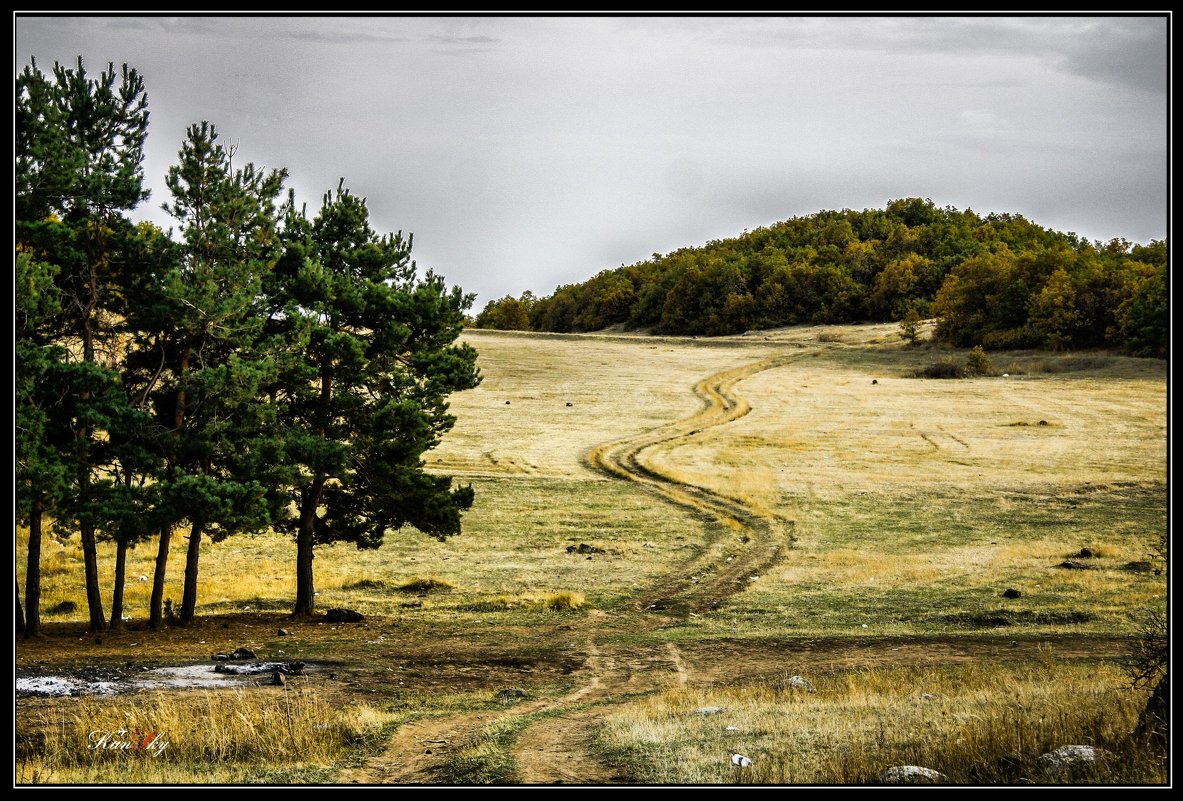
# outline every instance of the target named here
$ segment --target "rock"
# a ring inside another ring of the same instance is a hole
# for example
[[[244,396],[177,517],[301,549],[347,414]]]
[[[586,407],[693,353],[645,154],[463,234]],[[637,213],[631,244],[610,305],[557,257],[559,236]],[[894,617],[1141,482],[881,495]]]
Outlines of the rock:
[[[145,575],[141,575],[137,578],[139,582],[147,582],[149,578]]]
[[[416,600],[407,601],[400,604],[400,607],[405,608],[421,608],[423,604],[421,600],[416,599]]]
[[[1067,560],[1056,566],[1063,569],[1078,570],[1083,570],[1090,569],[1087,565],[1071,560]]]
[[[566,407],[573,407],[573,403],[571,402],[567,402],[566,405]]]
[[[878,383],[877,379],[873,379],[871,383],[873,384],[871,385],[877,385]]]
[[[1072,555],[1077,558],[1095,558],[1096,554],[1091,549],[1087,547],[1083,547],[1076,554]]]
[[[282,671],[277,670],[272,673],[271,685],[283,687],[286,686],[286,680]]]
[[[228,658],[234,660],[238,660],[257,659],[257,655],[249,649],[244,647],[240,647],[229,654]]]
[[[748,767],[752,764],[752,760],[748,757],[737,753],[732,755],[731,760],[732,765],[742,768]]]
[[[705,706],[694,709],[694,713],[701,716],[707,716],[719,714],[727,710],[725,707],[713,706]]]
[[[947,777],[938,771],[925,767],[910,765],[894,766],[884,771],[879,778],[883,784],[892,785],[922,785],[943,783],[947,781]]]
[[[585,555],[605,552],[603,550],[595,546],[585,543],[581,543],[577,546],[568,546],[566,549],[567,553],[573,553],[581,555]]]
[[[527,697],[525,690],[520,688],[507,688],[499,691],[495,697],[498,702],[507,703],[523,699]]]
[[[215,661],[225,661],[231,658],[229,654],[223,653],[215,653],[211,655],[211,659]]]
[[[737,732],[739,731],[738,727],[734,726],[728,726],[723,730],[726,732]]]
[[[277,632],[278,636],[290,636],[290,632],[283,628],[279,628]]]
[[[1014,588],[1008,588],[1002,593],[1002,597],[1010,599],[1016,599],[1021,597],[1023,593],[1019,590]]]
[[[1132,561],[1123,565],[1123,569],[1131,572],[1146,573],[1152,572],[1154,568],[1151,562],[1147,561]]]
[[[1037,764],[1044,775],[1051,777],[1061,777],[1089,771],[1108,753],[1092,746],[1084,745],[1065,745],[1053,751],[1042,755],[1037,759]]]
[[[341,608],[334,608],[328,610],[323,621],[331,623],[358,623],[364,621],[364,616],[354,610]]]
[[[777,689],[786,690],[798,690],[810,693],[816,692],[815,688],[802,676],[798,675],[792,675],[785,679],[778,681],[776,684]]]
[[[505,400],[505,405],[511,405],[511,403],[508,399],[506,402]]]
[[[285,664],[278,669],[283,673],[290,676],[300,676],[305,675],[306,662],[296,660]]]
[[[1049,425],[1048,421],[1044,420],[1039,420],[1038,423],[1039,426],[1047,426]]]

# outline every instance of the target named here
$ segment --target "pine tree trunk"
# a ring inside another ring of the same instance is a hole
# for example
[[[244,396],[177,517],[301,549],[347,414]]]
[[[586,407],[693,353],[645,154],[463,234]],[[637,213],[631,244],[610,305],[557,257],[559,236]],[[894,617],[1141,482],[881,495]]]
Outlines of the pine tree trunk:
[[[201,522],[195,521],[192,526],[187,549],[183,597],[179,621],[181,625],[189,624],[194,618],[195,608],[197,598],[200,549],[203,527]]]
[[[15,608],[16,612],[15,625],[15,631],[17,635],[23,635],[25,631],[25,619],[22,607],[20,594],[19,581],[19,576],[16,576],[15,594],[16,598]]]
[[[121,631],[123,627],[123,619],[126,561],[126,556],[128,548],[128,544],[125,538],[121,537],[117,539],[117,551],[110,629],[114,631]]]
[[[315,523],[316,510],[319,505],[325,477],[318,476],[313,482],[306,495],[302,506],[297,541],[297,586],[295,606],[293,612],[293,616],[312,616],[315,610],[315,601],[313,571]]]
[[[156,559],[153,580],[153,588],[150,603],[150,627],[155,630],[163,629],[163,599],[169,549],[173,528],[172,524],[166,524],[160,529],[158,552]]]
[[[93,632],[100,632],[106,629],[107,621],[103,610],[103,606],[97,561],[97,544],[94,528],[91,524],[87,523],[80,527],[82,545],[84,560],[86,593],[90,620],[88,631]]]
[[[35,637],[41,634],[40,605],[41,584],[40,577],[40,556],[42,540],[42,506],[39,501],[34,503],[29,520],[29,538],[26,574],[26,595],[24,633],[26,637]]]

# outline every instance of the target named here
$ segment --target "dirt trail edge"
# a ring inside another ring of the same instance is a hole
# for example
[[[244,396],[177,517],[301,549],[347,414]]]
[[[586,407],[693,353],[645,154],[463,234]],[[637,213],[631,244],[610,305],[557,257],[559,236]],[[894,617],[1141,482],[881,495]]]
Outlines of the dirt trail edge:
[[[633,662],[606,652],[596,641],[596,629],[603,628],[610,615],[594,610],[588,616],[583,647],[585,659],[573,691],[558,699],[523,702],[505,710],[463,714],[401,725],[381,755],[341,775],[341,783],[386,784],[433,782],[435,768],[493,721],[534,716],[512,744],[520,782],[528,784],[600,784],[624,780],[594,758],[591,745],[607,702],[620,695],[687,683],[686,669],[675,646],[655,646],[655,653]],[[746,588],[750,577],[765,570],[779,559],[792,538],[793,522],[713,490],[678,480],[645,463],[646,452],[743,417],[752,407],[732,391],[737,383],[759,372],[784,365],[803,355],[799,350],[723,371],[701,380],[693,390],[705,405],[694,415],[632,437],[596,446],[586,456],[590,466],[601,473],[634,482],[671,503],[690,509],[709,523],[705,553],[637,593],[635,607],[654,614],[629,613],[633,629],[654,627],[675,617],[717,608],[728,597]],[[710,557],[711,548],[724,536],[738,537],[729,560],[719,554]]]

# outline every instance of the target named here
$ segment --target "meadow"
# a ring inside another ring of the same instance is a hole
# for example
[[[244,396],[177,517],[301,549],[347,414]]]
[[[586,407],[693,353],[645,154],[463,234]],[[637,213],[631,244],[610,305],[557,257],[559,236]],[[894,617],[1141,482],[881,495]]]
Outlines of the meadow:
[[[156,633],[144,629],[154,549],[143,545],[129,554],[126,631],[86,636],[78,540],[50,540],[43,549],[44,638],[16,644],[17,675],[72,675],[209,661],[210,653],[248,646],[262,658],[302,659],[322,668],[285,686],[17,700],[17,782],[270,783],[873,783],[892,764],[928,765],[955,783],[1163,783],[1168,767],[1154,744],[1129,737],[1151,688],[1132,687],[1126,663],[1153,611],[1165,608],[1166,579],[1161,547],[1167,524],[1166,363],[1097,353],[994,352],[995,375],[957,380],[917,379],[918,369],[965,352],[902,343],[895,325],[796,327],[720,339],[467,331],[480,356],[483,384],[452,399],[457,425],[427,462],[477,491],[461,535],[442,543],[410,530],[390,533],[380,549],[317,548],[319,608],[348,607],[366,615],[364,623],[338,625],[288,620],[294,589],[294,543],[275,534],[204,543],[197,623]],[[172,733],[173,745],[158,757],[86,749],[89,732],[126,722]],[[1096,745],[1110,755],[1083,774],[1052,775],[1039,769],[1038,755],[1066,744]],[[176,537],[166,595],[179,602],[185,537]],[[108,586],[115,549],[104,545],[99,569]],[[731,765],[733,752],[752,759],[746,768]],[[790,686],[801,675],[813,692]]]

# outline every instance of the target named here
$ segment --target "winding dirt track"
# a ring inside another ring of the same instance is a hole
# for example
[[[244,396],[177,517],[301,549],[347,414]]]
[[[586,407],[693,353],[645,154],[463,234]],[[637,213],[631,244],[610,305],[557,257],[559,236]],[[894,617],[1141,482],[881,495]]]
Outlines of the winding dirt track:
[[[779,559],[791,540],[793,522],[750,506],[737,499],[662,473],[646,462],[645,453],[659,447],[667,447],[705,429],[738,420],[751,411],[751,406],[733,391],[737,383],[759,372],[784,365],[803,354],[799,350],[716,373],[695,384],[694,392],[705,404],[695,415],[639,435],[597,446],[586,456],[590,466],[601,473],[636,483],[671,503],[691,509],[709,524],[705,554],[681,566],[638,593],[634,603],[639,612],[627,613],[629,630],[652,629],[674,617],[711,610],[747,586],[752,575],[760,574]],[[609,652],[595,640],[597,632],[608,622],[608,615],[594,610],[588,617],[583,648],[585,660],[574,691],[557,700],[524,702],[502,712],[472,713],[406,724],[398,729],[383,753],[359,768],[342,774],[341,781],[368,784],[431,783],[437,765],[494,720],[537,715],[520,733],[513,744],[520,782],[530,784],[599,784],[621,779],[595,759],[590,746],[600,719],[606,712],[605,703],[623,694],[655,689],[689,679],[676,645],[653,645],[654,653],[627,659]],[[723,538],[740,536],[747,542],[729,549],[730,561],[709,548]]]

